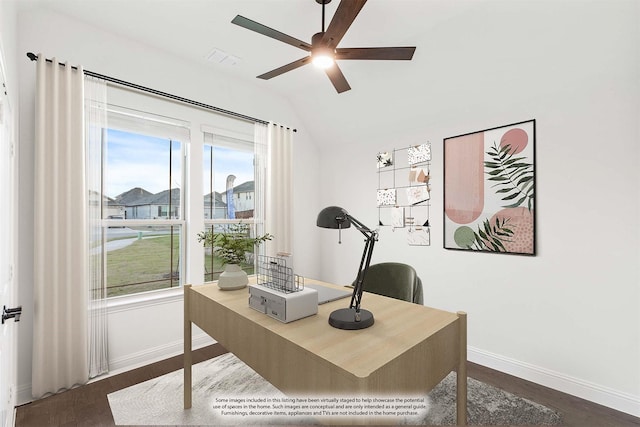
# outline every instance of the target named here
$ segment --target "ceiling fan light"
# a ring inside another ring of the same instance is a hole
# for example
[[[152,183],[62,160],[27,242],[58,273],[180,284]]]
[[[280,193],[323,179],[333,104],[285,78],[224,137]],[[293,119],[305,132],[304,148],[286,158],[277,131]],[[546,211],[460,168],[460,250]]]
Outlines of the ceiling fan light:
[[[334,58],[326,54],[322,54],[317,54],[313,55],[312,62],[317,68],[326,69],[331,67],[334,63]]]

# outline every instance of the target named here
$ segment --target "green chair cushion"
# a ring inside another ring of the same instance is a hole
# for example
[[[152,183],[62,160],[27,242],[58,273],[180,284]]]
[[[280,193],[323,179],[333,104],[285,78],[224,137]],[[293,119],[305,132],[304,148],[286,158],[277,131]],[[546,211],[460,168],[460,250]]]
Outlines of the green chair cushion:
[[[401,263],[389,262],[375,264],[370,266],[365,276],[363,289],[366,291],[418,304],[423,304],[423,296],[422,283],[415,270],[409,265]]]

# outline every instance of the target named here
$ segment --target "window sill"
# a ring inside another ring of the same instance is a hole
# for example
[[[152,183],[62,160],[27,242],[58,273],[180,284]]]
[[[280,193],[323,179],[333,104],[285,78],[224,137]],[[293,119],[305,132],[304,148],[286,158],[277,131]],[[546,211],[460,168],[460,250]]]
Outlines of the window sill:
[[[107,309],[109,314],[113,313],[138,309],[157,305],[161,305],[183,300],[183,290],[182,286],[177,288],[167,289],[138,294],[115,297],[108,299],[107,304]]]
[[[184,290],[182,286],[176,288],[160,290],[137,294],[114,297],[107,299],[107,310],[109,314],[125,311],[134,310],[157,305],[162,305],[172,303],[178,301],[183,301]],[[211,285],[217,283],[217,280],[205,282],[201,285],[195,285],[193,286]],[[250,283],[254,283],[255,274],[248,275]]]

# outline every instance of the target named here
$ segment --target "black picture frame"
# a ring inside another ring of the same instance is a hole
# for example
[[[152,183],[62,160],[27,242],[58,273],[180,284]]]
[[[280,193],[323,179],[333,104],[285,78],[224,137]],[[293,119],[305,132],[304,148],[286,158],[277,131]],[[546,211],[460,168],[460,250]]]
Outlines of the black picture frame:
[[[450,137],[443,140],[443,244],[444,249],[522,255],[536,255],[535,165],[536,121],[533,119]]]

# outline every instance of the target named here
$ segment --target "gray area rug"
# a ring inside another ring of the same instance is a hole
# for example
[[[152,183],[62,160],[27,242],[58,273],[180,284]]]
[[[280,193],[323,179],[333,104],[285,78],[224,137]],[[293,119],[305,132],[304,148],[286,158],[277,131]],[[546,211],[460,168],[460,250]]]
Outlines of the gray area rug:
[[[468,425],[491,425],[502,426],[506,425],[519,426],[553,426],[561,424],[561,417],[559,413],[545,406],[524,398],[517,396],[469,377],[467,383],[467,407]],[[437,386],[429,394],[431,408],[424,420],[426,425],[455,425],[456,408],[455,403],[456,375],[453,371]]]
[[[183,369],[109,394],[108,399],[116,425],[231,425],[258,424],[262,425],[301,424],[317,424],[317,418],[312,413],[314,404],[310,405],[303,399],[286,396],[232,354],[228,353],[193,366],[193,407],[188,410],[183,410]],[[560,414],[544,406],[493,387],[468,377],[468,424],[473,425],[561,425]],[[451,373],[426,396],[421,396],[413,403],[388,406],[392,424],[429,425],[455,425],[455,396],[456,380],[455,373]],[[336,417],[344,410],[355,417],[381,410],[381,401],[366,403],[347,402],[345,410],[335,396],[325,396],[326,403],[316,402],[316,409],[322,405],[331,415]],[[329,421],[338,419],[329,417]]]

